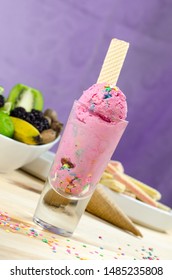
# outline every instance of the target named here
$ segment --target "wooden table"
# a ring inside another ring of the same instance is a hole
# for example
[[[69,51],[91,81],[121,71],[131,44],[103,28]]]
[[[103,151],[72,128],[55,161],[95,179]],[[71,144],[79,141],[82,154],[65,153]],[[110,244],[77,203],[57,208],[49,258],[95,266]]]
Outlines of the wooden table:
[[[43,230],[32,222],[32,217],[38,201],[44,182],[20,170],[9,174],[0,174],[0,260],[11,259],[42,259],[49,260],[53,259],[68,260],[78,260],[82,259],[97,260],[103,260],[126,259],[130,260],[139,259],[149,259],[172,260],[172,232],[162,233],[146,228],[138,226],[143,235],[143,238],[136,237],[106,222],[91,215],[86,212],[83,216],[73,236],[69,238],[63,237],[44,230]]]

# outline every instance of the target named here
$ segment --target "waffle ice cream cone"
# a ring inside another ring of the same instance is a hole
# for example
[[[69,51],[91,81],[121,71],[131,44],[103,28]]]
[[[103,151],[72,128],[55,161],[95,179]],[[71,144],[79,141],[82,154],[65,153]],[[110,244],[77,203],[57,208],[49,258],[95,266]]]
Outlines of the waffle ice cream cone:
[[[103,63],[97,82],[98,83],[106,82],[110,84],[116,85],[118,79],[124,62],[129,46],[129,43],[128,43],[124,41],[120,40],[113,38],[115,39],[112,39],[108,50]]]
[[[70,200],[71,199],[66,198],[61,195],[60,195],[55,191],[52,189],[50,190],[45,194],[44,199],[43,199],[45,203],[51,206],[53,206],[57,207],[61,205],[65,205],[64,206],[68,204],[69,204]]]
[[[141,232],[140,232],[132,222],[112,200],[106,191],[106,188],[99,184],[93,194],[87,206],[86,210],[90,213],[122,229],[130,232],[137,236],[142,236]]]

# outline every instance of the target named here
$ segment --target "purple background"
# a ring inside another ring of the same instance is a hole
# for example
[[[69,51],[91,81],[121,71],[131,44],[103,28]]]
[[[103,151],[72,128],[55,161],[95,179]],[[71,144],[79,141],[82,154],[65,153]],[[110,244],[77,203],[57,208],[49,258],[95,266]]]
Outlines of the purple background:
[[[73,102],[81,95],[82,91],[96,81],[104,58],[111,39],[115,37],[130,42],[130,47],[125,64],[122,70],[118,84],[127,96],[129,111],[128,115],[129,125],[115,153],[113,158],[122,162],[127,173],[151,185],[161,191],[163,197],[162,201],[172,206],[172,110],[172,35],[171,31],[172,21],[172,0],[131,1],[121,0],[89,0],[85,1],[77,0],[31,0],[27,1],[19,0],[0,0],[0,84],[4,86],[7,93],[15,83],[23,83],[40,89],[45,97],[45,109],[51,107],[57,110],[60,120],[65,124]]]

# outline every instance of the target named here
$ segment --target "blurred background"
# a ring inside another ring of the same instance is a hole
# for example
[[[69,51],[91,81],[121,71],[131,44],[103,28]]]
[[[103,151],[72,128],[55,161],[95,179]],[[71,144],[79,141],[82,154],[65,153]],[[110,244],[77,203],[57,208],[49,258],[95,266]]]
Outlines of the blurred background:
[[[77,0],[0,0],[0,83],[5,89],[5,96],[16,83],[23,83],[41,90],[45,98],[45,109],[50,107],[56,110],[60,121],[65,124],[74,100],[80,96],[83,90],[87,88],[97,80],[107,49],[112,38],[116,38],[130,42],[130,48],[118,82],[118,85],[127,97],[129,110],[128,115],[129,124],[117,149],[112,158],[121,161],[127,173],[159,190],[162,194],[162,202],[172,207],[172,79],[172,0],[154,0],[148,1],[128,0],[89,0],[85,1]],[[56,151],[57,147],[52,150]]]

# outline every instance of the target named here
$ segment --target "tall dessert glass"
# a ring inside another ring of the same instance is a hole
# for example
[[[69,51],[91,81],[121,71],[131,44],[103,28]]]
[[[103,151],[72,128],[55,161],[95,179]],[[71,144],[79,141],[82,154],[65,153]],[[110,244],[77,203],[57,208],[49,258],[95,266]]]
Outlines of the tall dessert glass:
[[[34,215],[34,221],[42,227],[61,235],[68,236],[73,233],[94,191],[99,180],[117,146],[124,131],[128,123],[127,121],[119,119],[114,119],[113,122],[108,122],[101,118],[83,105],[79,101],[75,101],[63,134],[53,163],[51,169]]]

